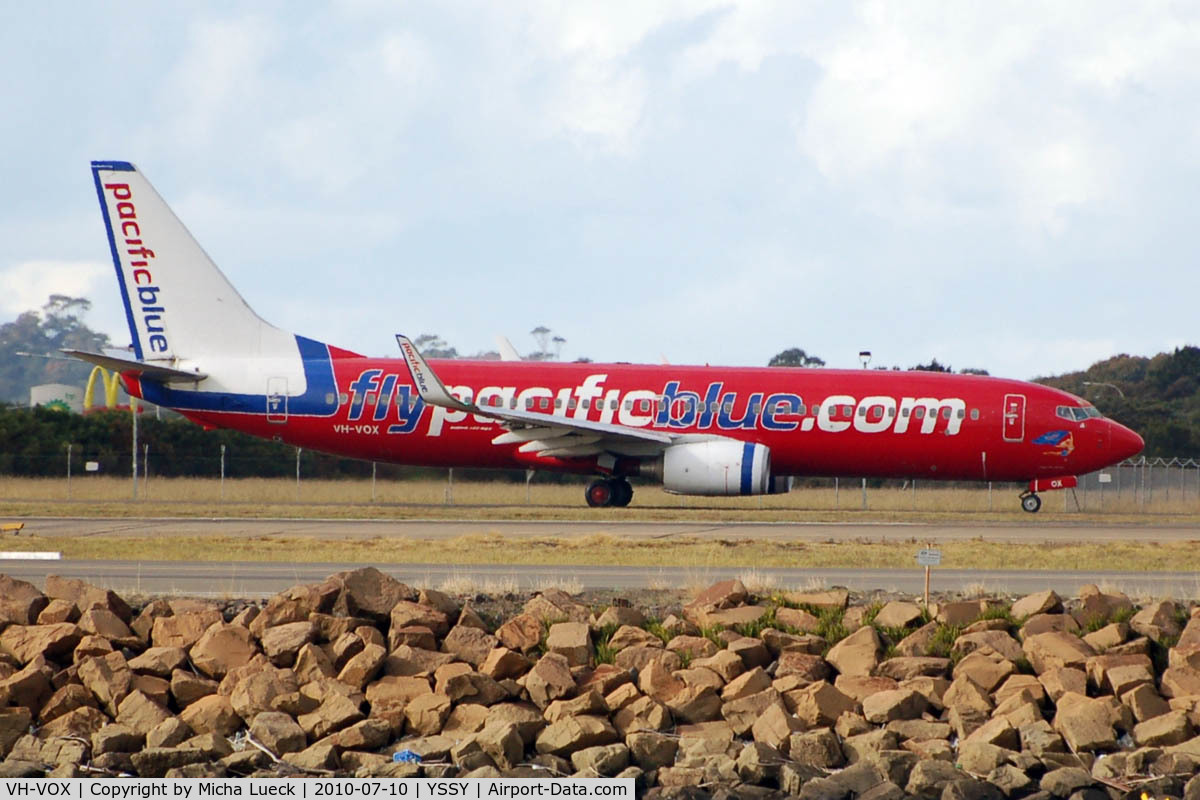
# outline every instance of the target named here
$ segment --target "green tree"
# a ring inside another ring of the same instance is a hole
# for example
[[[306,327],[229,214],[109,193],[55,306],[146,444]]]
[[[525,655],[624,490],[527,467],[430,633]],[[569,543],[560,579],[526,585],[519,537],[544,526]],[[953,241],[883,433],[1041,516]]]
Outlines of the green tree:
[[[817,356],[808,354],[802,348],[789,348],[773,356],[767,364],[771,367],[822,367],[827,363]]]
[[[90,300],[53,293],[40,311],[28,311],[19,315],[16,320],[0,325],[0,402],[28,403],[30,387],[44,383],[83,384],[91,369],[91,365],[72,359],[59,357],[62,348],[99,351],[110,346],[108,336],[88,328],[81,318],[91,307]]]

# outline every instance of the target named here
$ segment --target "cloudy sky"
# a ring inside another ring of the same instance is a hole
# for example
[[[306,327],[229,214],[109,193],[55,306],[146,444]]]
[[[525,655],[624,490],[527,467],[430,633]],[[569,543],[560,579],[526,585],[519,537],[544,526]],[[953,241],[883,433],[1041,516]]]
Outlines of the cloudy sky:
[[[91,325],[129,342],[87,161],[118,158],[138,164],[258,313],[283,327],[375,356],[396,354],[392,333],[438,333],[464,353],[492,349],[496,332],[529,351],[537,324],[565,338],[563,358],[761,365],[782,348],[801,347],[837,366],[858,366],[857,351],[870,348],[877,364],[908,366],[931,359],[1020,378],[1077,369],[1115,353],[1149,354],[1198,340],[1200,201],[1200,6],[1191,2],[651,2],[407,2],[348,0],[330,3],[41,3],[9,8],[0,19],[5,190],[0,199],[0,320],[41,305],[52,291],[92,298]]]

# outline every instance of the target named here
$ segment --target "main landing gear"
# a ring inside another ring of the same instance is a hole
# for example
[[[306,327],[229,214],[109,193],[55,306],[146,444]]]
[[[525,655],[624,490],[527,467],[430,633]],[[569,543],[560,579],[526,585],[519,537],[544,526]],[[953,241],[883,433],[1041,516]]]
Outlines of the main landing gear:
[[[1021,504],[1022,509],[1029,513],[1034,513],[1038,512],[1042,504],[1040,497],[1035,493],[1027,491],[1020,496]]]
[[[620,478],[595,480],[587,488],[585,492],[586,501],[590,507],[627,507],[632,500],[633,489],[627,480]]]

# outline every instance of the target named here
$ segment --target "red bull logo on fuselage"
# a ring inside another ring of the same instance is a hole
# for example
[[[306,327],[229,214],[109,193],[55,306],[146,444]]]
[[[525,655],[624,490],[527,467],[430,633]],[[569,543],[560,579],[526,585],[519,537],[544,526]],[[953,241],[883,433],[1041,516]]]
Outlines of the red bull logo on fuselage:
[[[688,432],[758,430],[775,432],[800,431],[883,433],[958,434],[966,414],[966,403],[961,398],[870,396],[860,398],[847,394],[831,394],[810,405],[797,393],[757,391],[746,393],[726,389],[723,381],[710,382],[701,389],[684,387],[679,380],[668,380],[660,390],[641,389],[623,390],[606,386],[607,372],[588,375],[577,385],[554,389],[542,386],[447,386],[447,390],[461,401],[481,407],[521,409],[575,419]],[[335,432],[409,434],[417,432],[427,407],[413,386],[396,374],[386,374],[382,368],[365,369],[348,385],[344,400],[347,422],[335,424]],[[447,425],[465,424],[497,424],[493,417],[434,406],[428,415],[427,436],[440,436]]]

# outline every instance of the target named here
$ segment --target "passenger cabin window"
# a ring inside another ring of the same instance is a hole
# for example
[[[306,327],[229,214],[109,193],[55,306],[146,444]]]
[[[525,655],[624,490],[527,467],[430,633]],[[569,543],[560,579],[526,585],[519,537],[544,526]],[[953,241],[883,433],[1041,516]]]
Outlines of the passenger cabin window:
[[[979,408],[972,408],[970,414],[971,420],[978,420],[980,416]]]

